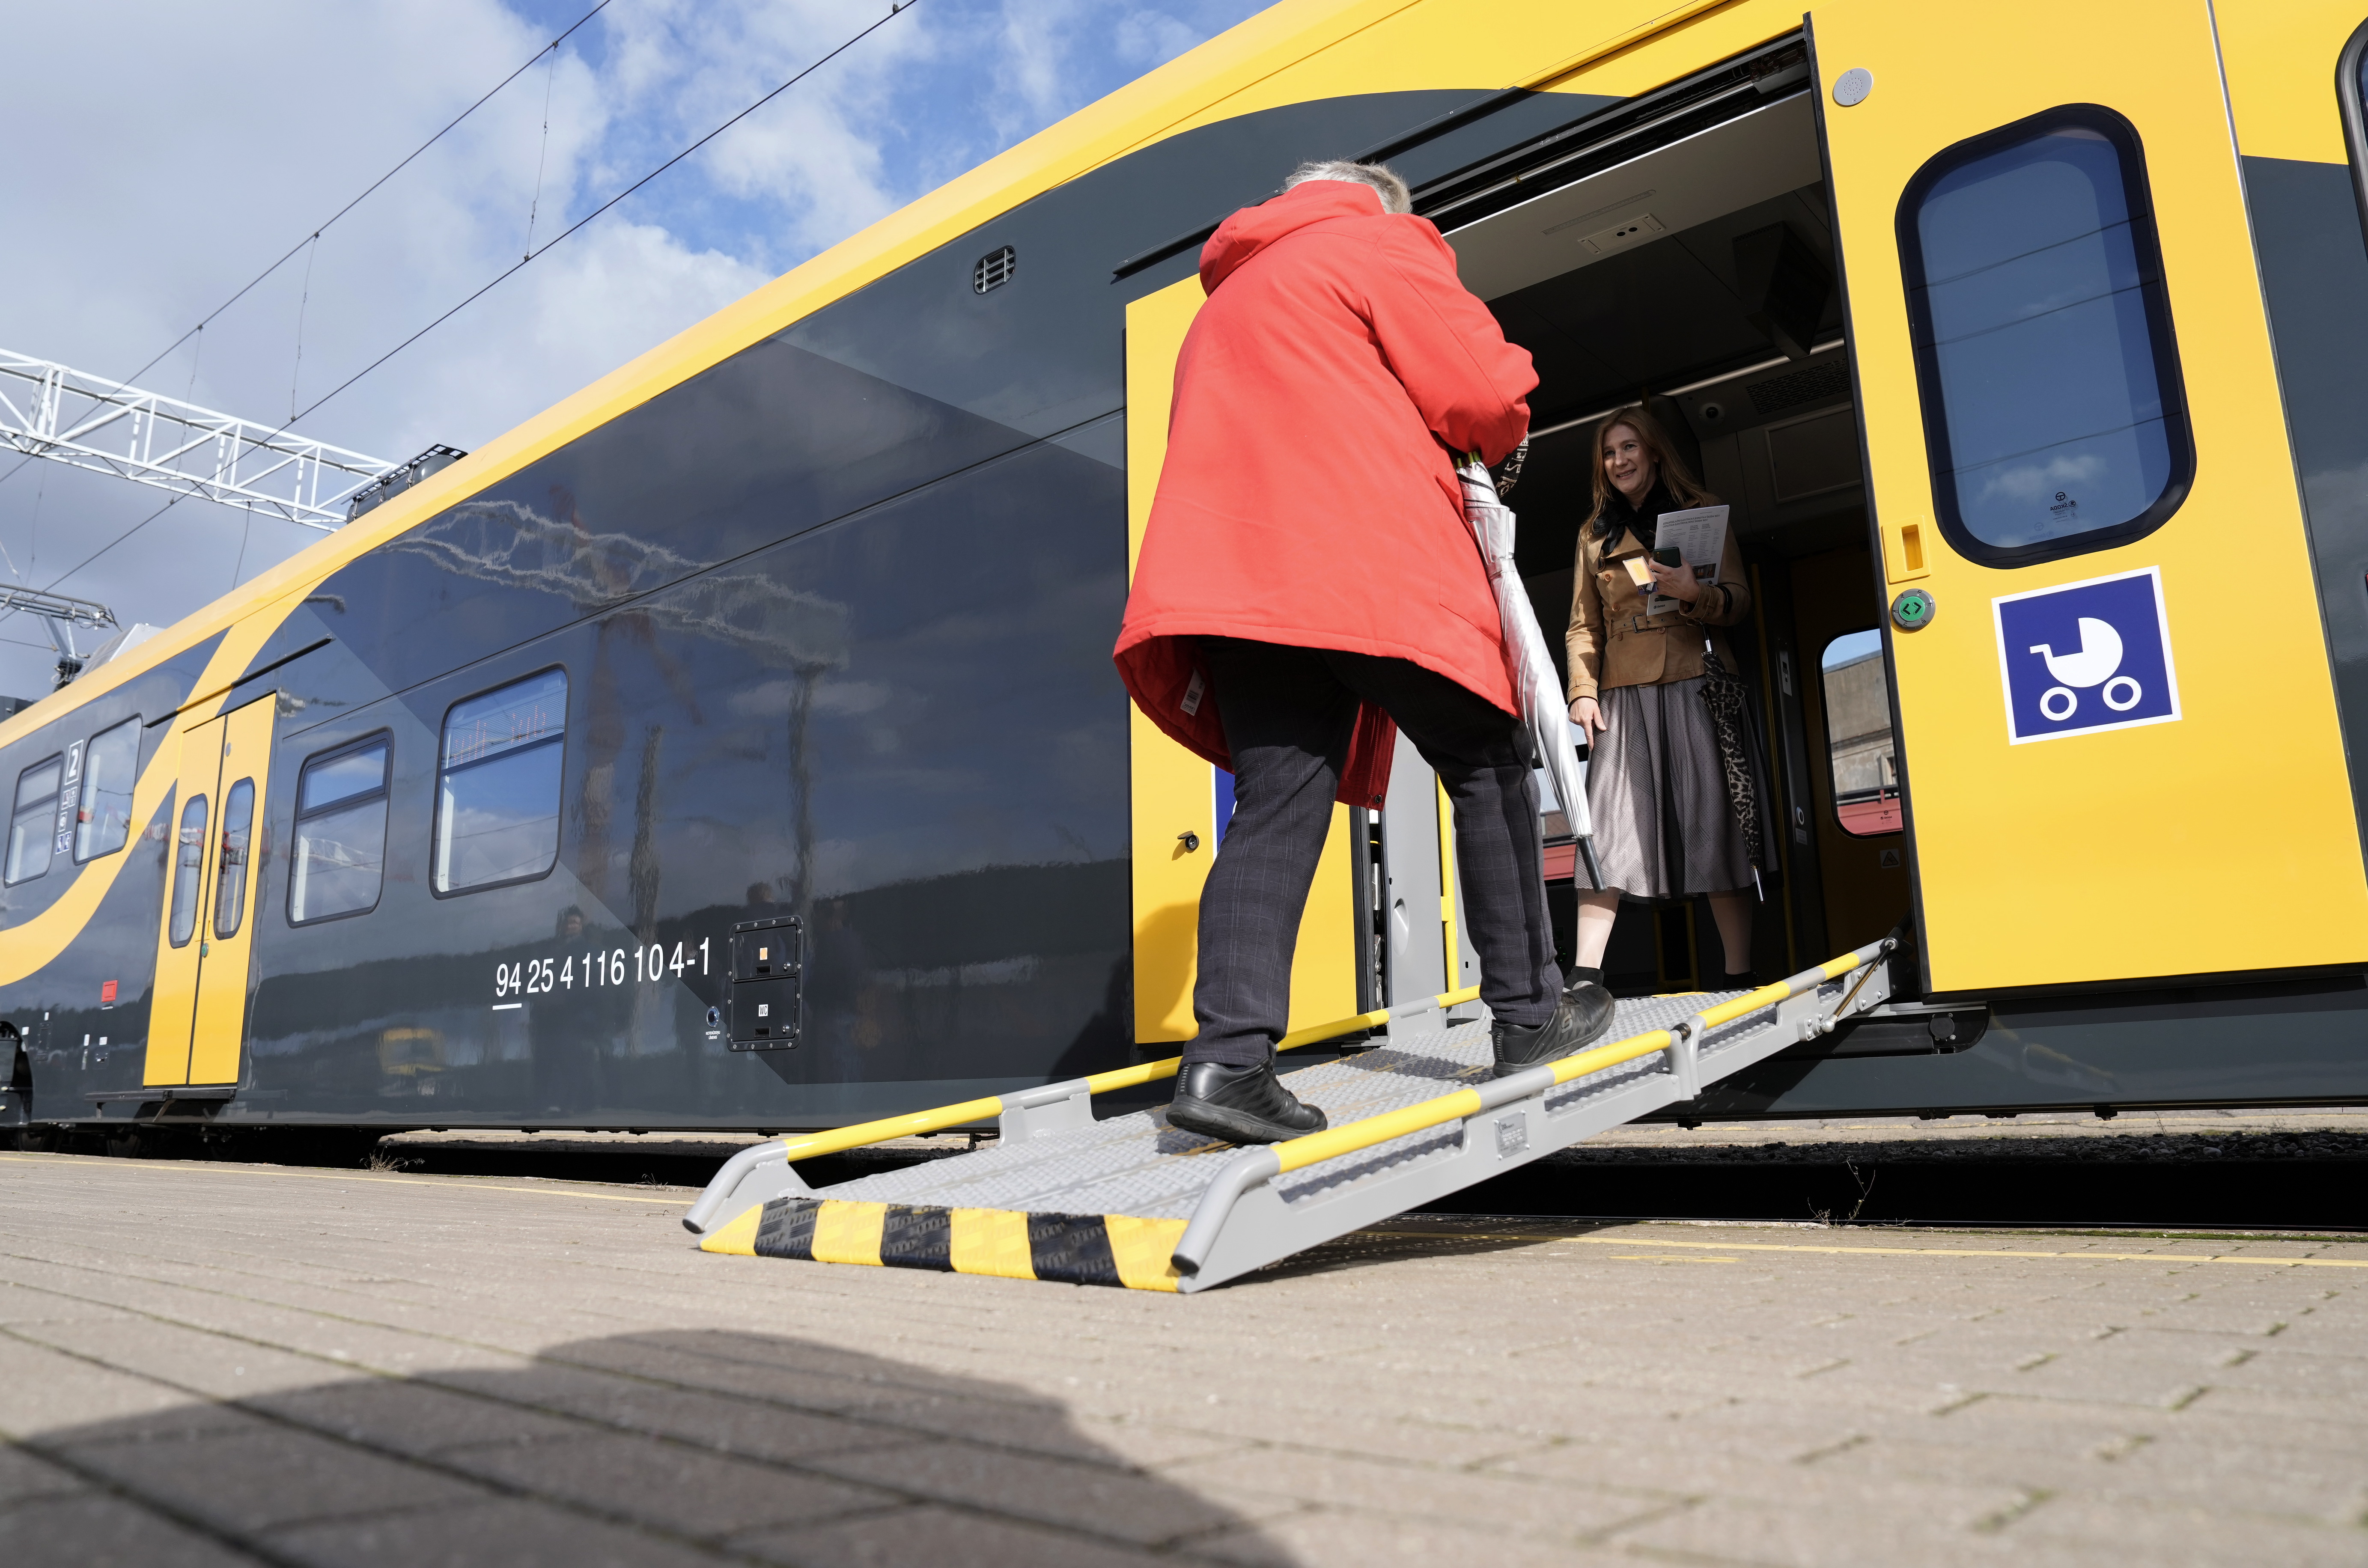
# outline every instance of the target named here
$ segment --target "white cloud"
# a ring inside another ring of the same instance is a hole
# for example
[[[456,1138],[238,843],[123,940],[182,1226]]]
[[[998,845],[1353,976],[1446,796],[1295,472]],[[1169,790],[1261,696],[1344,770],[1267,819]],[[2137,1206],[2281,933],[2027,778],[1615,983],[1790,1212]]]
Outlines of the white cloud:
[[[13,243],[0,249],[0,344],[108,376],[126,377],[582,14],[576,0],[353,0],[338,6],[250,0],[232,28],[206,7],[130,0],[115,6],[19,6],[10,15],[11,123],[37,131],[43,155],[0,164]],[[473,448],[926,189],[1258,8],[1250,0],[1176,0],[1165,9],[1091,0],[931,0],[896,18],[299,423],[304,433],[393,460],[437,441]],[[141,374],[142,385],[257,419],[309,404],[493,278],[538,244],[878,17],[844,0],[615,0],[602,16],[524,74],[194,339]],[[113,605],[123,619],[169,623],[318,536],[202,503],[184,503],[59,588]],[[165,498],[125,483],[40,463],[0,484],[0,545],[37,586],[116,537]],[[51,661],[37,623],[0,619],[0,693],[38,695]]]

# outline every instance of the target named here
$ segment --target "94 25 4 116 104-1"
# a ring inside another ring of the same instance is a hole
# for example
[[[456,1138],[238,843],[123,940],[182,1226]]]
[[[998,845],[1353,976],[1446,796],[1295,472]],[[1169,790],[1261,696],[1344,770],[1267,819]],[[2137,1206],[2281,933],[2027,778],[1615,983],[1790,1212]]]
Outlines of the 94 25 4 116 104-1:
[[[680,940],[669,947],[664,942],[575,952],[495,964],[495,994],[500,998],[659,982],[689,974],[709,974],[711,941],[704,938],[694,948]]]

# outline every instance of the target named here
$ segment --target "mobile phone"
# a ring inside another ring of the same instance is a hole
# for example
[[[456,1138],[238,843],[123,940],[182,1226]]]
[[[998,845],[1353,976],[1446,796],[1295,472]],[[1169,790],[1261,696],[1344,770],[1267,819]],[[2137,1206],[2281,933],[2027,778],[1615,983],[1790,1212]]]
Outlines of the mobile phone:
[[[1662,547],[1655,549],[1652,552],[1653,559],[1662,565],[1672,568],[1679,567],[1682,563],[1681,552],[1674,547]]]

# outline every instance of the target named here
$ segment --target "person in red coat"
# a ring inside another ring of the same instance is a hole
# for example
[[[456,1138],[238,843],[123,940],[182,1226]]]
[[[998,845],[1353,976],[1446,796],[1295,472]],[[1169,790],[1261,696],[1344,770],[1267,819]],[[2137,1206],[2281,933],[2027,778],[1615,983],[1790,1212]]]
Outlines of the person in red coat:
[[[1544,899],[1539,801],[1502,651],[1499,613],[1463,508],[1452,453],[1501,461],[1526,436],[1533,367],[1455,275],[1455,256],[1429,221],[1412,215],[1406,186],[1386,166],[1334,162],[1302,165],[1279,197],[1229,217],[1202,249],[1200,274],[1208,297],[1178,357],[1167,449],[1114,657],[1133,700],[1170,736],[1235,776],[1235,810],[1200,901],[1196,1037],[1184,1051],[1170,1123],[1235,1142],[1268,1142],[1323,1129],[1326,1118],[1279,1084],[1272,1050],[1286,1029],[1292,954],[1335,801],[1380,807],[1397,728],[1402,728],[1443,780],[1454,805],[1457,857],[1501,1074],[1570,1053],[1609,1028],[1613,1003],[1599,985],[1562,990]]]

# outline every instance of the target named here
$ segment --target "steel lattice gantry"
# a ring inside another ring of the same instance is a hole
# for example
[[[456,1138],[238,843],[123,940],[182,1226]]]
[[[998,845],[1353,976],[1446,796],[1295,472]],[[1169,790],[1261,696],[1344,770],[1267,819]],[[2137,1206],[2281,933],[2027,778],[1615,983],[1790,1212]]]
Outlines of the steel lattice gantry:
[[[402,465],[21,354],[0,348],[0,447],[128,479],[182,495],[196,496],[321,529],[332,530],[347,520],[347,500]]]

